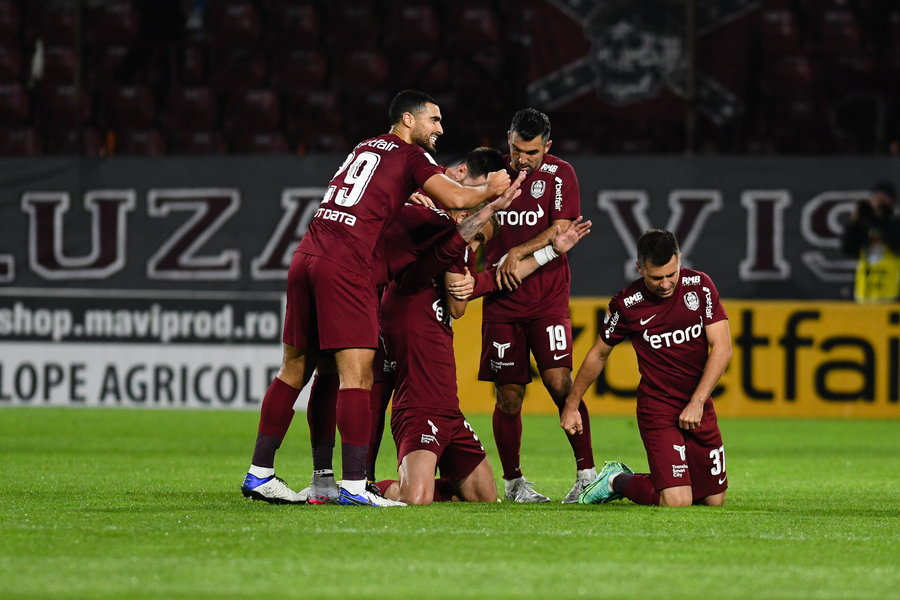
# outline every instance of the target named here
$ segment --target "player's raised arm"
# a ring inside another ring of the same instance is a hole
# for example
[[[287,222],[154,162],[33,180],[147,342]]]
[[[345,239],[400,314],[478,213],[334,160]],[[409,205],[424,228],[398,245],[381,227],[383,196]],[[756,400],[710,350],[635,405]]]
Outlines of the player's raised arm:
[[[732,349],[729,323],[726,318],[704,327],[710,351],[702,376],[688,404],[679,417],[679,427],[688,430],[696,429],[700,425],[705,401],[711,394],[725,370],[732,355]]]
[[[486,183],[474,186],[464,186],[443,174],[435,174],[425,182],[423,189],[427,195],[435,199],[447,208],[457,210],[471,208],[491,197],[503,194],[510,186],[510,178],[506,171],[489,172]]]
[[[573,387],[566,400],[561,416],[560,424],[567,434],[582,433],[583,425],[578,409],[583,396],[587,390],[599,376],[602,371],[613,348],[603,341],[601,332],[594,344],[588,352],[577,373]]]

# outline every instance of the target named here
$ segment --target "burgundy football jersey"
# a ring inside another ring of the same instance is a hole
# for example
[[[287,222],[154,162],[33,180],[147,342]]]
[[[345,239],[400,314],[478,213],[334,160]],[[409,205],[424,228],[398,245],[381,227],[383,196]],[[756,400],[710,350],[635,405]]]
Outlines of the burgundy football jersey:
[[[668,299],[659,298],[648,289],[641,277],[611,299],[601,335],[605,343],[613,347],[628,336],[636,353],[641,379],[637,394],[637,414],[651,415],[658,414],[678,415],[688,403],[702,376],[708,357],[708,344],[704,327],[727,318],[713,282],[704,272],[681,268],[674,294]]]
[[[456,377],[456,367],[453,346],[453,336],[442,286],[430,285],[413,294],[404,294],[396,281],[389,284],[383,296],[381,305],[382,335],[389,360],[396,363],[396,381],[392,407],[398,409],[415,407],[458,411],[459,405]]]
[[[426,151],[418,145],[408,144],[393,134],[386,134],[359,143],[334,176],[318,209],[298,247],[298,251],[322,257],[361,274],[368,270],[376,242],[413,192],[424,185],[429,178],[444,171]]]
[[[502,226],[486,246],[486,261],[489,266],[496,264],[511,248],[528,241],[550,227],[553,221],[560,219],[574,220],[581,214],[578,182],[573,168],[566,162],[549,154],[545,155],[541,166],[530,174],[521,185],[522,192],[505,211],[498,213]],[[512,322],[548,316],[568,315],[570,272],[567,257],[564,255],[543,267],[526,279],[513,291],[505,291],[486,296],[483,306],[483,321],[488,322]],[[509,165],[509,156],[507,156],[507,168],[512,178],[519,176]]]

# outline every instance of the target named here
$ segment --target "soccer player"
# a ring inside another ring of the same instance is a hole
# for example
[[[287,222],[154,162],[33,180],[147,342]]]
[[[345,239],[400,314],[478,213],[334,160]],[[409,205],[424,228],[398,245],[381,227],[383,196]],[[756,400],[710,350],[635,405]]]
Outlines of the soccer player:
[[[385,506],[390,504],[366,491],[365,471],[366,449],[370,433],[371,414],[369,394],[372,384],[372,361],[378,341],[377,296],[369,263],[376,243],[412,192],[420,188],[449,208],[471,208],[486,199],[503,193],[511,183],[507,172],[494,172],[482,186],[465,187],[447,177],[432,157],[438,137],[443,133],[440,110],[434,98],[412,89],[398,93],[389,106],[390,132],[359,143],[333,177],[321,204],[294,254],[288,275],[283,364],[263,399],[255,449],[250,468],[240,488],[245,497],[277,503],[302,503],[306,500],[275,475],[274,458],[292,419],[294,402],[316,367],[319,357],[332,354],[339,381],[336,422],[342,438],[343,476],[340,503],[351,505]]]
[[[549,498],[535,491],[523,475],[520,463],[522,429],[521,412],[526,386],[531,380],[529,353],[533,354],[544,386],[560,412],[572,387],[572,333],[569,311],[570,272],[566,256],[551,263],[524,282],[517,274],[518,263],[525,257],[547,246],[558,229],[564,232],[581,213],[578,182],[573,169],[568,163],[548,153],[551,146],[549,119],[545,114],[530,108],[515,113],[508,136],[510,152],[507,165],[510,173],[526,173],[522,193],[501,216],[502,228],[486,247],[487,264],[497,264],[505,254],[506,259],[496,272],[497,286],[509,291],[487,295],[483,304],[482,348],[479,379],[495,382],[496,404],[493,416],[493,430],[505,481],[505,499],[520,502],[549,502]],[[596,477],[586,405],[579,406],[586,433],[579,436],[568,435],[576,461],[576,483],[562,502],[576,503],[579,493]]]
[[[561,417],[561,426],[567,433],[577,435],[584,428],[577,408],[584,393],[602,371],[614,346],[629,336],[636,354],[641,377],[637,393],[637,417],[650,468],[650,474],[634,474],[623,462],[608,462],[597,477],[580,495],[578,503],[603,503],[624,497],[643,505],[686,506],[697,504],[720,506],[724,503],[727,486],[725,454],[711,395],[732,354],[730,333],[726,314],[712,280],[705,273],[681,268],[681,256],[675,235],[665,230],[648,230],[637,240],[638,270],[642,276],[611,299],[601,332],[581,365]]]
[[[491,467],[481,442],[459,409],[451,319],[463,317],[468,299],[455,299],[446,292],[453,284],[469,277],[475,270],[475,254],[479,246],[491,237],[499,227],[499,222],[491,222],[470,242],[468,251],[442,278],[437,278],[434,285],[419,289],[409,289],[396,280],[388,286],[382,300],[382,330],[387,355],[396,367],[396,390],[393,401],[391,427],[398,451],[399,481],[378,482],[385,496],[409,504],[430,504],[433,500],[445,501],[457,498],[465,501],[492,502],[497,499],[497,490]],[[524,277],[544,264],[564,253],[589,231],[590,222],[580,227],[572,227],[553,239],[553,249],[520,262],[520,277]],[[442,477],[436,481],[434,475],[439,465]],[[454,217],[461,220],[466,213],[459,213]]]

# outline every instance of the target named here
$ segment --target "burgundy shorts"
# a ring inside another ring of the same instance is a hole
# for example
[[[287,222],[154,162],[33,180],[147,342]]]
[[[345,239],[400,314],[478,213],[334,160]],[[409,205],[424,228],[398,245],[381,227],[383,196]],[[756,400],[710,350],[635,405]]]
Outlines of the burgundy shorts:
[[[287,287],[287,299],[283,337],[283,342],[299,349],[322,350],[349,348],[376,348],[378,344],[377,298],[374,285],[370,275],[364,276],[345,269],[329,260],[295,251],[289,269]]]
[[[690,431],[679,428],[677,424],[677,416],[663,416],[651,418],[638,416],[638,424],[650,467],[650,478],[657,490],[678,486],[691,486],[694,500],[723,492],[727,489],[727,479],[724,448],[712,401],[707,400],[700,426]]]
[[[470,475],[487,456],[479,439],[460,411],[439,413],[427,408],[409,408],[391,411],[391,428],[398,452],[398,466],[407,454],[419,450],[426,450],[435,454],[443,477],[448,477],[453,481],[459,481]]]
[[[375,351],[375,355],[373,361],[373,378],[374,383],[381,383],[393,385],[395,381],[395,363],[389,360],[384,344],[384,340],[379,337],[379,344]]]
[[[552,368],[564,367],[571,370],[573,365],[572,352],[572,333],[571,322],[568,316],[535,319],[531,321],[512,323],[486,322],[482,324],[482,346],[481,361],[478,378],[484,381],[494,381],[499,384],[510,383],[527,384],[532,381],[529,359],[529,352],[533,354],[539,373]]]

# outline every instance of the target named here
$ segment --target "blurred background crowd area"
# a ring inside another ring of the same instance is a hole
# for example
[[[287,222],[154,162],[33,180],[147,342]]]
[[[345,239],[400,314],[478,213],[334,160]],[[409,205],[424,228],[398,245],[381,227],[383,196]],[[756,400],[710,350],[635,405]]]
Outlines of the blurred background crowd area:
[[[533,105],[551,114],[557,154],[900,154],[900,2],[887,0],[285,0],[0,0],[0,155],[122,155],[308,153],[346,152],[358,141],[387,131],[386,107],[394,93],[409,86],[431,93],[440,101],[446,130],[438,145],[441,153],[462,153],[481,143],[504,148],[510,118],[517,109]]]

